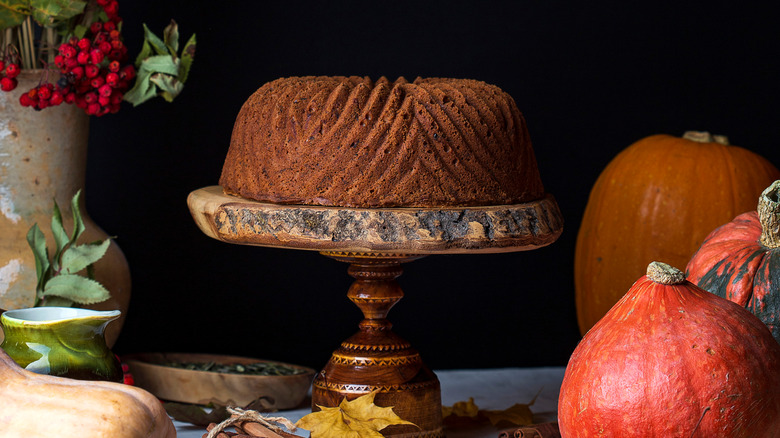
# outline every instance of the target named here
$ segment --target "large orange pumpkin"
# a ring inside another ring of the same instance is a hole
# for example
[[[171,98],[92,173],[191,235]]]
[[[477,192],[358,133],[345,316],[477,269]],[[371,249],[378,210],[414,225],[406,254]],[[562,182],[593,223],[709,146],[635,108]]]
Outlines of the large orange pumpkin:
[[[755,209],[755,201],[765,188],[780,177],[780,170],[758,154],[743,148],[729,145],[725,137],[698,132],[688,132],[682,138],[668,135],[654,135],[638,141],[619,153],[601,173],[592,189],[577,237],[574,268],[577,315],[580,329],[583,335],[609,310],[644,271],[649,260],[664,260],[675,266],[684,266],[712,230],[741,213]]]

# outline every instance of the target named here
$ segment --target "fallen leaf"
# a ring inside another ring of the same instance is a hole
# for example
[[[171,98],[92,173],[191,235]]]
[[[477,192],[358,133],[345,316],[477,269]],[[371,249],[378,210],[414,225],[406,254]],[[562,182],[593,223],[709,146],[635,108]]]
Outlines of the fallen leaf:
[[[210,406],[212,411],[207,411],[201,406],[190,404],[171,402],[164,402],[163,406],[168,414],[174,419],[183,422],[205,427],[212,423],[219,423],[230,416],[225,406]]]
[[[456,402],[452,407],[442,406],[443,419],[446,425],[463,426],[488,421],[495,426],[501,427],[520,426],[533,424],[533,414],[530,408],[535,402],[541,392],[541,389],[528,404],[516,404],[507,409],[501,410],[482,410],[475,404],[472,397],[467,401]]]
[[[516,404],[505,410],[484,410],[482,412],[494,426],[501,427],[520,426],[533,424],[533,414],[530,409],[530,404]]]
[[[478,406],[474,402],[473,397],[470,397],[468,401],[457,402],[451,406],[443,406],[442,409],[443,417],[445,418],[452,415],[462,417],[477,417],[479,410]]]
[[[393,412],[392,407],[379,407],[374,404],[374,399],[378,391],[374,391],[348,402],[345,397],[338,407],[329,407],[317,406],[322,410],[306,415],[297,422],[296,426],[311,432],[311,438],[383,438],[383,434],[378,432],[388,426],[406,424],[416,426],[412,423],[402,419]]]

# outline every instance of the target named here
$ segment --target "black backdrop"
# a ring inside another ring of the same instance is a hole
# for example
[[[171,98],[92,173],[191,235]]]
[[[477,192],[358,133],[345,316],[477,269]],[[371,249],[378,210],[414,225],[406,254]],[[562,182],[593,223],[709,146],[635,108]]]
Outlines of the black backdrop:
[[[557,198],[567,223],[559,241],[536,251],[495,255],[431,256],[406,265],[400,282],[407,295],[389,314],[397,332],[411,341],[433,368],[456,368],[564,365],[579,339],[574,306],[573,263],[576,235],[591,185],[609,160],[632,142],[655,133],[676,134],[692,129],[728,135],[732,143],[751,148],[780,165],[776,139],[780,91],[780,37],[777,31],[778,13],[738,2],[683,2],[667,7],[655,2],[472,1],[355,2],[121,0],[125,41],[136,54],[142,42],[141,22],[160,32],[171,18],[178,20],[183,39],[196,31],[199,45],[196,60],[184,93],[171,105],[159,99],[134,108],[126,104],[119,114],[92,119],[86,193],[88,213],[116,240],[128,258],[133,274],[133,296],[125,327],[114,351],[121,354],[146,351],[209,352],[269,358],[321,368],[336,345],[356,330],[360,312],[344,297],[351,281],[345,265],[312,252],[231,245],[208,238],[196,228],[185,203],[191,190],[217,183],[234,120],[244,100],[262,84],[279,77],[301,75],[354,75],[398,77],[435,76],[479,79],[499,86],[513,96],[527,120],[545,186]]]

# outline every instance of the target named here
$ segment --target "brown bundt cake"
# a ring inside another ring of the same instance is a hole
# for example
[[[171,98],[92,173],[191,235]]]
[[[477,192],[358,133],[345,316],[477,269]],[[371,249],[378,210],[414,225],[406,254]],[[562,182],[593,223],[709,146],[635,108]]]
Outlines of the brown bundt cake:
[[[475,80],[432,78],[418,78],[412,84],[401,78],[392,83],[383,77],[374,83],[370,78],[352,77],[295,77],[278,79],[264,85],[245,102],[236,120],[229,149],[219,181],[225,192],[254,200],[278,203],[352,207],[425,207],[517,204],[542,198],[544,191],[525,121],[512,98],[498,87]]]

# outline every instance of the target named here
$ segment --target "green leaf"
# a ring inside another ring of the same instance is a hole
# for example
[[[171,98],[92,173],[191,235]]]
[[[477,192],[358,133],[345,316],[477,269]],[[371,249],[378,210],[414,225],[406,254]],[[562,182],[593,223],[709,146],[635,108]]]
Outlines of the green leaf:
[[[78,24],[74,27],[73,34],[75,37],[80,39],[84,37],[88,29],[88,27],[81,24]]]
[[[136,68],[140,69],[141,64],[144,60],[152,55],[152,48],[149,42],[145,40],[142,46],[142,49],[136,59],[135,64]]]
[[[160,89],[162,98],[171,103],[177,95],[182,91],[183,85],[175,77],[168,75],[156,73],[150,77],[150,81],[156,85]]]
[[[41,306],[58,307],[72,307],[74,303],[73,301],[66,298],[61,297],[52,295],[47,297],[41,302]]]
[[[29,0],[0,0],[0,30],[2,30],[20,25],[31,12],[29,6]]]
[[[110,238],[99,242],[79,245],[73,245],[69,247],[63,252],[61,260],[61,272],[69,274],[75,274],[83,269],[99,260],[106,252],[110,244]]]
[[[178,48],[179,36],[177,23],[172,19],[170,23],[164,30],[164,40],[165,44],[168,48],[170,53],[175,54],[178,52]]]
[[[194,33],[187,42],[184,47],[180,59],[180,63],[179,80],[181,83],[185,83],[188,77],[190,69],[194,59],[196,50],[196,36]]]
[[[71,206],[73,217],[74,226],[73,233],[71,239],[71,244],[74,244],[78,238],[85,230],[85,226],[83,221],[81,217],[80,208],[80,200],[81,190],[78,190],[71,200]]]
[[[157,56],[152,56],[145,59],[141,64],[140,70],[144,70],[153,73],[163,73],[178,77],[179,71],[179,61],[170,55],[159,55]]]
[[[72,0],[31,0],[30,4],[32,8],[32,15],[34,20],[42,26],[52,26],[59,22],[72,18],[82,13],[87,3],[86,1]]]
[[[150,81],[151,73],[145,70],[138,72],[134,86],[123,96],[123,100],[127,101],[136,106],[156,96],[156,89]]]
[[[143,25],[145,42],[149,43],[158,55],[171,55],[164,41],[161,39],[150,30],[145,23]]]
[[[65,229],[64,229],[61,212],[55,200],[53,211],[51,225],[51,229],[55,240],[56,246],[55,255],[54,253],[53,261],[55,265],[54,269],[58,270],[57,262],[64,248],[70,243],[70,239]]]
[[[41,290],[45,282],[45,277],[50,265],[49,262],[45,236],[36,223],[32,226],[27,235],[27,241],[33,252],[35,260],[36,270],[38,280],[37,289]]]
[[[48,297],[55,296],[68,299],[82,305],[88,305],[98,303],[106,300],[110,297],[110,293],[98,282],[79,275],[71,274],[61,274],[52,278],[47,282],[43,291],[42,296],[48,299]]]

